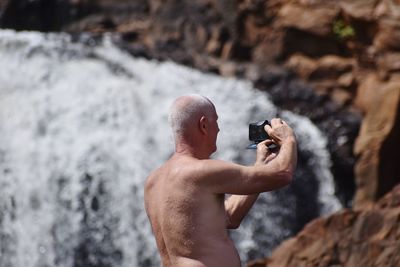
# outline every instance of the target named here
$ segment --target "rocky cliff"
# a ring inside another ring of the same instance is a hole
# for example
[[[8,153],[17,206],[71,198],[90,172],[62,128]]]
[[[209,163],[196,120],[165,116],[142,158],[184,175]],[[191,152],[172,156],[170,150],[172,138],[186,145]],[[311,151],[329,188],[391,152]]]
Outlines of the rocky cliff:
[[[357,262],[360,254],[352,254],[357,250],[379,255],[388,255],[397,248],[384,245],[399,239],[398,234],[382,233],[387,220],[395,220],[396,207],[379,210],[376,202],[400,182],[400,28],[400,2],[396,0],[241,0],[234,1],[218,0],[195,0],[191,1],[171,0],[118,0],[66,0],[56,1],[0,0],[0,26],[19,30],[66,31],[78,35],[87,31],[95,42],[97,34],[112,33],[119,44],[133,55],[162,60],[171,60],[209,72],[249,79],[257,88],[270,92],[275,103],[282,107],[310,117],[328,136],[333,163],[332,170],[335,177],[337,193],[344,205],[350,208],[328,218],[318,219],[309,225],[295,238],[283,244],[272,257],[272,262],[279,262],[280,266],[301,266],[299,259],[305,259],[304,266],[315,266],[329,262],[330,266]],[[286,259],[280,251],[290,249],[293,261]],[[375,259],[375,266],[389,266],[382,260]],[[343,256],[339,247],[350,254]],[[347,239],[351,234],[353,239]]]
[[[380,266],[391,267],[399,266],[400,260],[400,186],[397,186],[393,191],[384,197],[369,209],[356,210],[346,209],[325,218],[320,218],[313,221],[306,226],[296,237],[283,242],[279,248],[275,250],[270,258],[249,263],[247,267],[279,267],[318,266],[322,267],[333,266],[363,267],[374,266]]]

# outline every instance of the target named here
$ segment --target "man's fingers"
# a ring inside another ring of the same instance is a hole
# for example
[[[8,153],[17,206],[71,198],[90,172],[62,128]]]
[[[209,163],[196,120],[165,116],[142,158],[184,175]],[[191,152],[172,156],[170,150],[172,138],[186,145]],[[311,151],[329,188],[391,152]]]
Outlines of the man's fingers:
[[[259,143],[259,145],[267,145],[265,146],[270,145],[274,143],[273,140],[269,139],[267,139]]]
[[[257,148],[260,150],[265,150],[269,151],[271,149],[268,147],[272,145],[276,143],[272,140],[270,139],[266,139],[268,140],[265,140],[257,144]]]
[[[269,125],[267,124],[264,126],[264,130],[268,133],[268,131],[272,129],[273,128]]]
[[[289,126],[286,121],[285,121],[280,118],[274,118],[271,120],[271,124],[272,128],[278,127],[283,125],[288,126]]]
[[[273,118],[271,121],[271,125],[272,127],[276,127],[283,124],[283,120],[279,118]]]

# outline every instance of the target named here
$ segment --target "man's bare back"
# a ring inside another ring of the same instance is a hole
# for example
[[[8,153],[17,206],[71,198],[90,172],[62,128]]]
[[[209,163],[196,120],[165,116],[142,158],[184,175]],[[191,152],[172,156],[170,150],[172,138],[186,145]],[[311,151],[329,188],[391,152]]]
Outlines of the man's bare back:
[[[271,126],[264,127],[271,138],[258,144],[257,149],[257,158],[254,166],[244,166],[228,162],[209,159],[210,155],[217,150],[216,141],[219,130],[217,121],[218,117],[214,105],[206,98],[196,95],[180,97],[175,101],[170,114],[170,120],[175,139],[175,154],[159,168],[150,174],[145,184],[145,207],[153,230],[164,267],[239,267],[241,262],[237,251],[226,230],[237,228],[256,200],[259,193],[278,189],[290,183],[294,172],[297,160],[297,150],[296,139],[292,130],[284,121],[275,118],[271,120]],[[272,151],[267,146],[273,143],[279,147]],[[231,195],[225,200],[225,194]]]
[[[146,187],[146,206],[153,229],[156,234],[156,239],[161,255],[164,267],[175,266],[192,267],[220,267],[224,266],[239,267],[240,261],[237,251],[227,234],[224,198],[224,194],[214,194],[207,192],[197,185],[193,178],[201,167],[198,159],[182,156],[174,156],[167,163],[150,175]]]

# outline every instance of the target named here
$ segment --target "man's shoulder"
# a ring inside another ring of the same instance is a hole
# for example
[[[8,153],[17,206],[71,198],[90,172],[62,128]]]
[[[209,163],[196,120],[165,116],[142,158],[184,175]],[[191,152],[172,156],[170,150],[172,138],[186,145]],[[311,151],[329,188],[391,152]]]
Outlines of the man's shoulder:
[[[147,177],[145,183],[145,190],[147,191],[153,187],[157,182],[159,180],[158,178],[163,176],[162,173],[165,172],[165,164],[163,164],[150,172],[150,173]]]
[[[154,184],[163,179],[168,179],[168,183],[170,184],[175,182],[182,183],[183,181],[188,182],[197,182],[205,177],[212,176],[216,174],[221,173],[221,170],[228,169],[233,164],[231,163],[216,159],[199,159],[192,157],[181,156],[179,157],[173,157],[153,171],[149,175],[146,182],[146,188],[150,185]]]

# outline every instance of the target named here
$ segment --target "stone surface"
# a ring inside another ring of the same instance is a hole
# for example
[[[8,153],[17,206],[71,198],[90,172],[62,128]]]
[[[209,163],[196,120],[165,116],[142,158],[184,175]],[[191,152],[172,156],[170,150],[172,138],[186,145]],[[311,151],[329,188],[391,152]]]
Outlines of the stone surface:
[[[286,67],[291,70],[295,72],[298,76],[306,80],[310,78],[311,74],[314,73],[318,66],[318,64],[317,60],[308,57],[302,54],[293,54],[288,60],[286,63]]]
[[[395,267],[399,266],[400,260],[400,244],[399,240],[400,224],[400,184],[385,196],[376,204],[367,209],[358,211],[346,209],[327,217],[317,219],[310,223],[295,237],[284,242],[275,250],[271,256],[263,261],[259,260],[254,262],[250,262],[246,267],[284,267],[317,266],[327,267],[338,266],[357,266]]]
[[[21,30],[57,31],[65,24],[89,14],[92,10],[89,0],[62,0],[58,1],[40,0],[35,1],[23,0],[10,0],[0,5],[1,10],[0,11],[0,26],[3,28],[11,28]]]
[[[394,50],[400,50],[400,28],[399,19],[387,18],[379,20],[378,24],[379,26],[378,31],[374,39],[373,44],[377,51]]]
[[[327,3],[323,3],[322,0],[320,4],[311,4],[305,5],[297,4],[290,2],[285,5],[279,10],[278,17],[279,26],[284,27],[289,27],[298,29],[304,31],[309,32],[316,35],[325,36],[329,35],[331,32],[332,22],[337,16],[339,12],[339,6]]]
[[[393,185],[400,182],[400,176],[398,160],[400,157],[400,139],[398,135],[399,120],[400,114],[400,84],[398,80],[394,80],[384,84],[382,87],[373,87],[368,91],[371,95],[366,114],[361,127],[360,132],[355,144],[354,150],[359,159],[358,160],[355,169],[357,189],[355,200],[355,207],[358,208],[365,206],[371,205],[390,189]],[[385,149],[390,149],[391,153],[382,154]],[[385,144],[390,141],[390,148]],[[382,168],[384,164],[385,168]]]
[[[363,72],[358,74],[358,80],[360,80],[359,87],[358,85],[357,91],[356,98],[354,102],[356,108],[364,114],[369,110],[374,103],[376,98],[382,94],[383,92],[382,88],[386,88],[384,86],[385,82],[380,80],[379,75],[373,72]]]
[[[400,52],[386,52],[379,56],[377,60],[377,65],[380,71],[381,72],[385,72],[383,73],[387,74],[391,72],[399,72],[400,70]]]
[[[377,0],[342,0],[338,3],[342,9],[346,14],[347,15],[357,19],[366,20],[373,20],[374,18],[375,7],[379,1]]]
[[[295,54],[291,56],[287,62],[286,66],[290,69],[297,73],[300,77],[310,81],[315,80],[323,80],[338,79],[342,76],[340,75],[351,72],[356,65],[356,62],[352,59],[344,58],[333,55],[329,55],[322,57],[318,59],[313,59],[300,54]],[[351,84],[352,83],[344,80],[345,79],[349,79],[349,77],[342,77],[341,83],[342,82]]]

